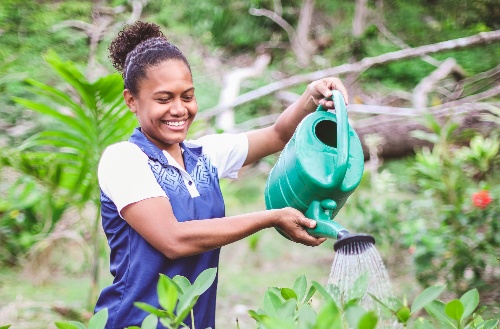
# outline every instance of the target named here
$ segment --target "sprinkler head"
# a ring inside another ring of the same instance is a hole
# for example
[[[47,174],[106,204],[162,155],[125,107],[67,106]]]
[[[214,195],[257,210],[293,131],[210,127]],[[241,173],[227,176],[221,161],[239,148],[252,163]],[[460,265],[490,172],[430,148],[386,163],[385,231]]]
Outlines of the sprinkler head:
[[[340,235],[339,233],[339,238],[334,244],[334,250],[341,253],[348,254],[360,254],[367,250],[367,249],[375,244],[375,240],[373,236],[366,234],[354,234],[348,233]]]

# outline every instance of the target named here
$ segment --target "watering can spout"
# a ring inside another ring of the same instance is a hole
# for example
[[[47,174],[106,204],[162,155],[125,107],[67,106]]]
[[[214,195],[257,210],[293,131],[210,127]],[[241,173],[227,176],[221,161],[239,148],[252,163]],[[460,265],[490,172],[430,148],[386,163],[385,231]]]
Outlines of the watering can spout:
[[[329,199],[321,201],[312,201],[309,207],[305,213],[305,217],[316,220],[316,226],[311,229],[307,229],[308,233],[314,236],[319,237],[324,237],[334,239],[338,239],[345,235],[349,233],[343,226],[336,222],[332,220],[332,213],[337,207],[336,201]]]

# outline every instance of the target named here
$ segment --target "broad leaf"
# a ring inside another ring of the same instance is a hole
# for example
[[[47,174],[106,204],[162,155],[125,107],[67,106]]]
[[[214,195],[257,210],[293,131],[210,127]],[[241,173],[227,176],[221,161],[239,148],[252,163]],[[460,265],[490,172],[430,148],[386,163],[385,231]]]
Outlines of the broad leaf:
[[[342,318],[342,314],[338,307],[332,299],[329,299],[320,310],[318,314],[316,323],[312,329],[330,329],[343,328]]]
[[[93,315],[88,324],[88,329],[104,329],[106,325],[108,318],[108,310],[109,309],[105,308],[98,312]]]
[[[415,329],[435,329],[436,327],[429,321],[421,317],[416,320],[414,325]]]
[[[411,313],[413,314],[417,312],[428,304],[434,300],[444,291],[445,287],[446,286],[432,286],[426,289],[416,297],[411,307]]]
[[[475,310],[479,303],[479,294],[477,289],[472,289],[464,294],[460,299],[464,307],[464,312],[461,319],[462,320],[468,317]]]
[[[316,314],[312,308],[309,304],[305,304],[300,307],[300,308],[297,314],[297,321],[299,328],[311,328],[314,324],[316,321]]]
[[[173,314],[175,307],[177,303],[178,293],[177,288],[175,284],[170,278],[165,275],[161,274],[158,283],[157,290],[159,303],[169,314]]]
[[[80,329],[80,328],[70,323],[66,322],[55,322],[55,326],[59,329]]]
[[[201,295],[207,290],[208,290],[215,280],[217,275],[217,269],[215,268],[210,268],[205,270],[201,273],[199,275],[196,279],[193,285],[194,286],[196,287],[196,293],[197,295]]]
[[[174,276],[173,280],[177,285],[179,294],[183,295],[185,291],[191,287],[191,284],[189,280],[185,277],[180,275],[175,275],[177,276]]]
[[[295,291],[289,288],[281,288],[281,292],[280,290],[281,295],[285,300],[294,299],[298,300],[297,293],[296,295]]]
[[[376,328],[378,320],[378,318],[374,311],[368,311],[364,315],[363,314],[359,320],[357,329],[372,329]]]
[[[277,311],[281,306],[283,303],[282,299],[276,294],[269,289],[265,292],[263,305],[263,309],[268,315],[272,317],[276,317],[277,315]]]
[[[435,300],[429,303],[424,307],[428,314],[435,318],[437,320],[446,328],[455,328],[454,324],[452,322],[448,316],[446,315],[444,302],[443,303],[439,301]]]
[[[300,275],[295,281],[293,287],[293,289],[295,292],[299,301],[303,302],[307,302],[307,300],[304,300],[305,296],[306,296],[307,282],[305,275]]]
[[[294,313],[297,306],[297,300],[295,299],[290,299],[286,301],[278,308],[276,313],[278,318],[285,319],[290,318],[294,318]]]
[[[155,315],[161,318],[161,317],[165,317],[167,314],[163,311],[157,308],[146,303],[140,302],[134,302],[134,305],[142,310]]]
[[[464,307],[462,303],[458,299],[454,299],[446,304],[445,307],[445,313],[452,319],[458,321],[460,321],[464,313]]]
[[[404,324],[408,322],[409,319],[411,314],[410,310],[407,306],[403,306],[395,314],[398,319],[399,322]]]
[[[74,325],[79,329],[87,329],[86,327],[83,323],[75,321],[69,321],[67,322]]]
[[[149,314],[143,321],[141,327],[141,329],[156,329],[157,327],[158,321],[158,317],[153,314]]]
[[[326,290],[322,285],[315,281],[314,282],[313,280],[312,285],[326,300],[327,301],[331,301],[335,303],[333,298]]]

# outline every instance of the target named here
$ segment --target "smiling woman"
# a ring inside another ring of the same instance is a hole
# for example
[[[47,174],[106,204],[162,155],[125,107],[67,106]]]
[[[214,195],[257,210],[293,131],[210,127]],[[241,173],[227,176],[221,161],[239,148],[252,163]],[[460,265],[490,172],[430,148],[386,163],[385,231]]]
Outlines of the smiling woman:
[[[312,228],[317,224],[293,208],[277,209],[225,217],[224,203],[219,184],[221,178],[236,178],[241,167],[283,149],[301,120],[320,104],[327,108],[333,108],[333,102],[323,99],[332,95],[332,89],[338,89],[347,97],[345,89],[337,78],[328,78],[312,82],[300,98],[283,112],[273,126],[245,133],[209,135],[193,141],[185,141],[188,130],[198,111],[189,63],[179,49],[170,43],[155,24],[137,22],[119,33],[110,45],[110,56],[115,67],[122,73],[125,89],[123,94],[126,104],[136,116],[140,126],[127,141],[112,145],[105,150],[100,161],[98,172],[101,195],[102,224],[111,250],[110,267],[114,282],[102,291],[95,308],[96,312],[107,307],[109,312],[108,329],[140,325],[147,313],[134,306],[134,302],[143,302],[159,307],[156,290],[159,273],[172,277],[182,275],[192,282],[204,269],[218,267],[220,247],[239,240],[265,228],[277,227],[291,240],[309,246],[317,246],[325,240],[307,234],[306,228]],[[215,306],[217,281],[200,297],[194,309],[194,317],[185,324],[193,328],[215,328]]]

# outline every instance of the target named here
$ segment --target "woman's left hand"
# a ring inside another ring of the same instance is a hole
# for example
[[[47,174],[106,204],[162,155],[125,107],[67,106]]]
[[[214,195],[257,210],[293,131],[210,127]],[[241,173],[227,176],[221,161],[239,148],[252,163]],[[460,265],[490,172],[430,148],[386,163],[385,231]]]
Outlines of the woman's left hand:
[[[332,77],[318,80],[312,82],[308,85],[307,90],[310,93],[312,101],[317,105],[321,105],[328,109],[334,109],[334,101],[324,99],[332,96],[332,90],[336,89],[341,92],[344,98],[346,105],[348,104],[348,98],[347,91],[340,79]]]

